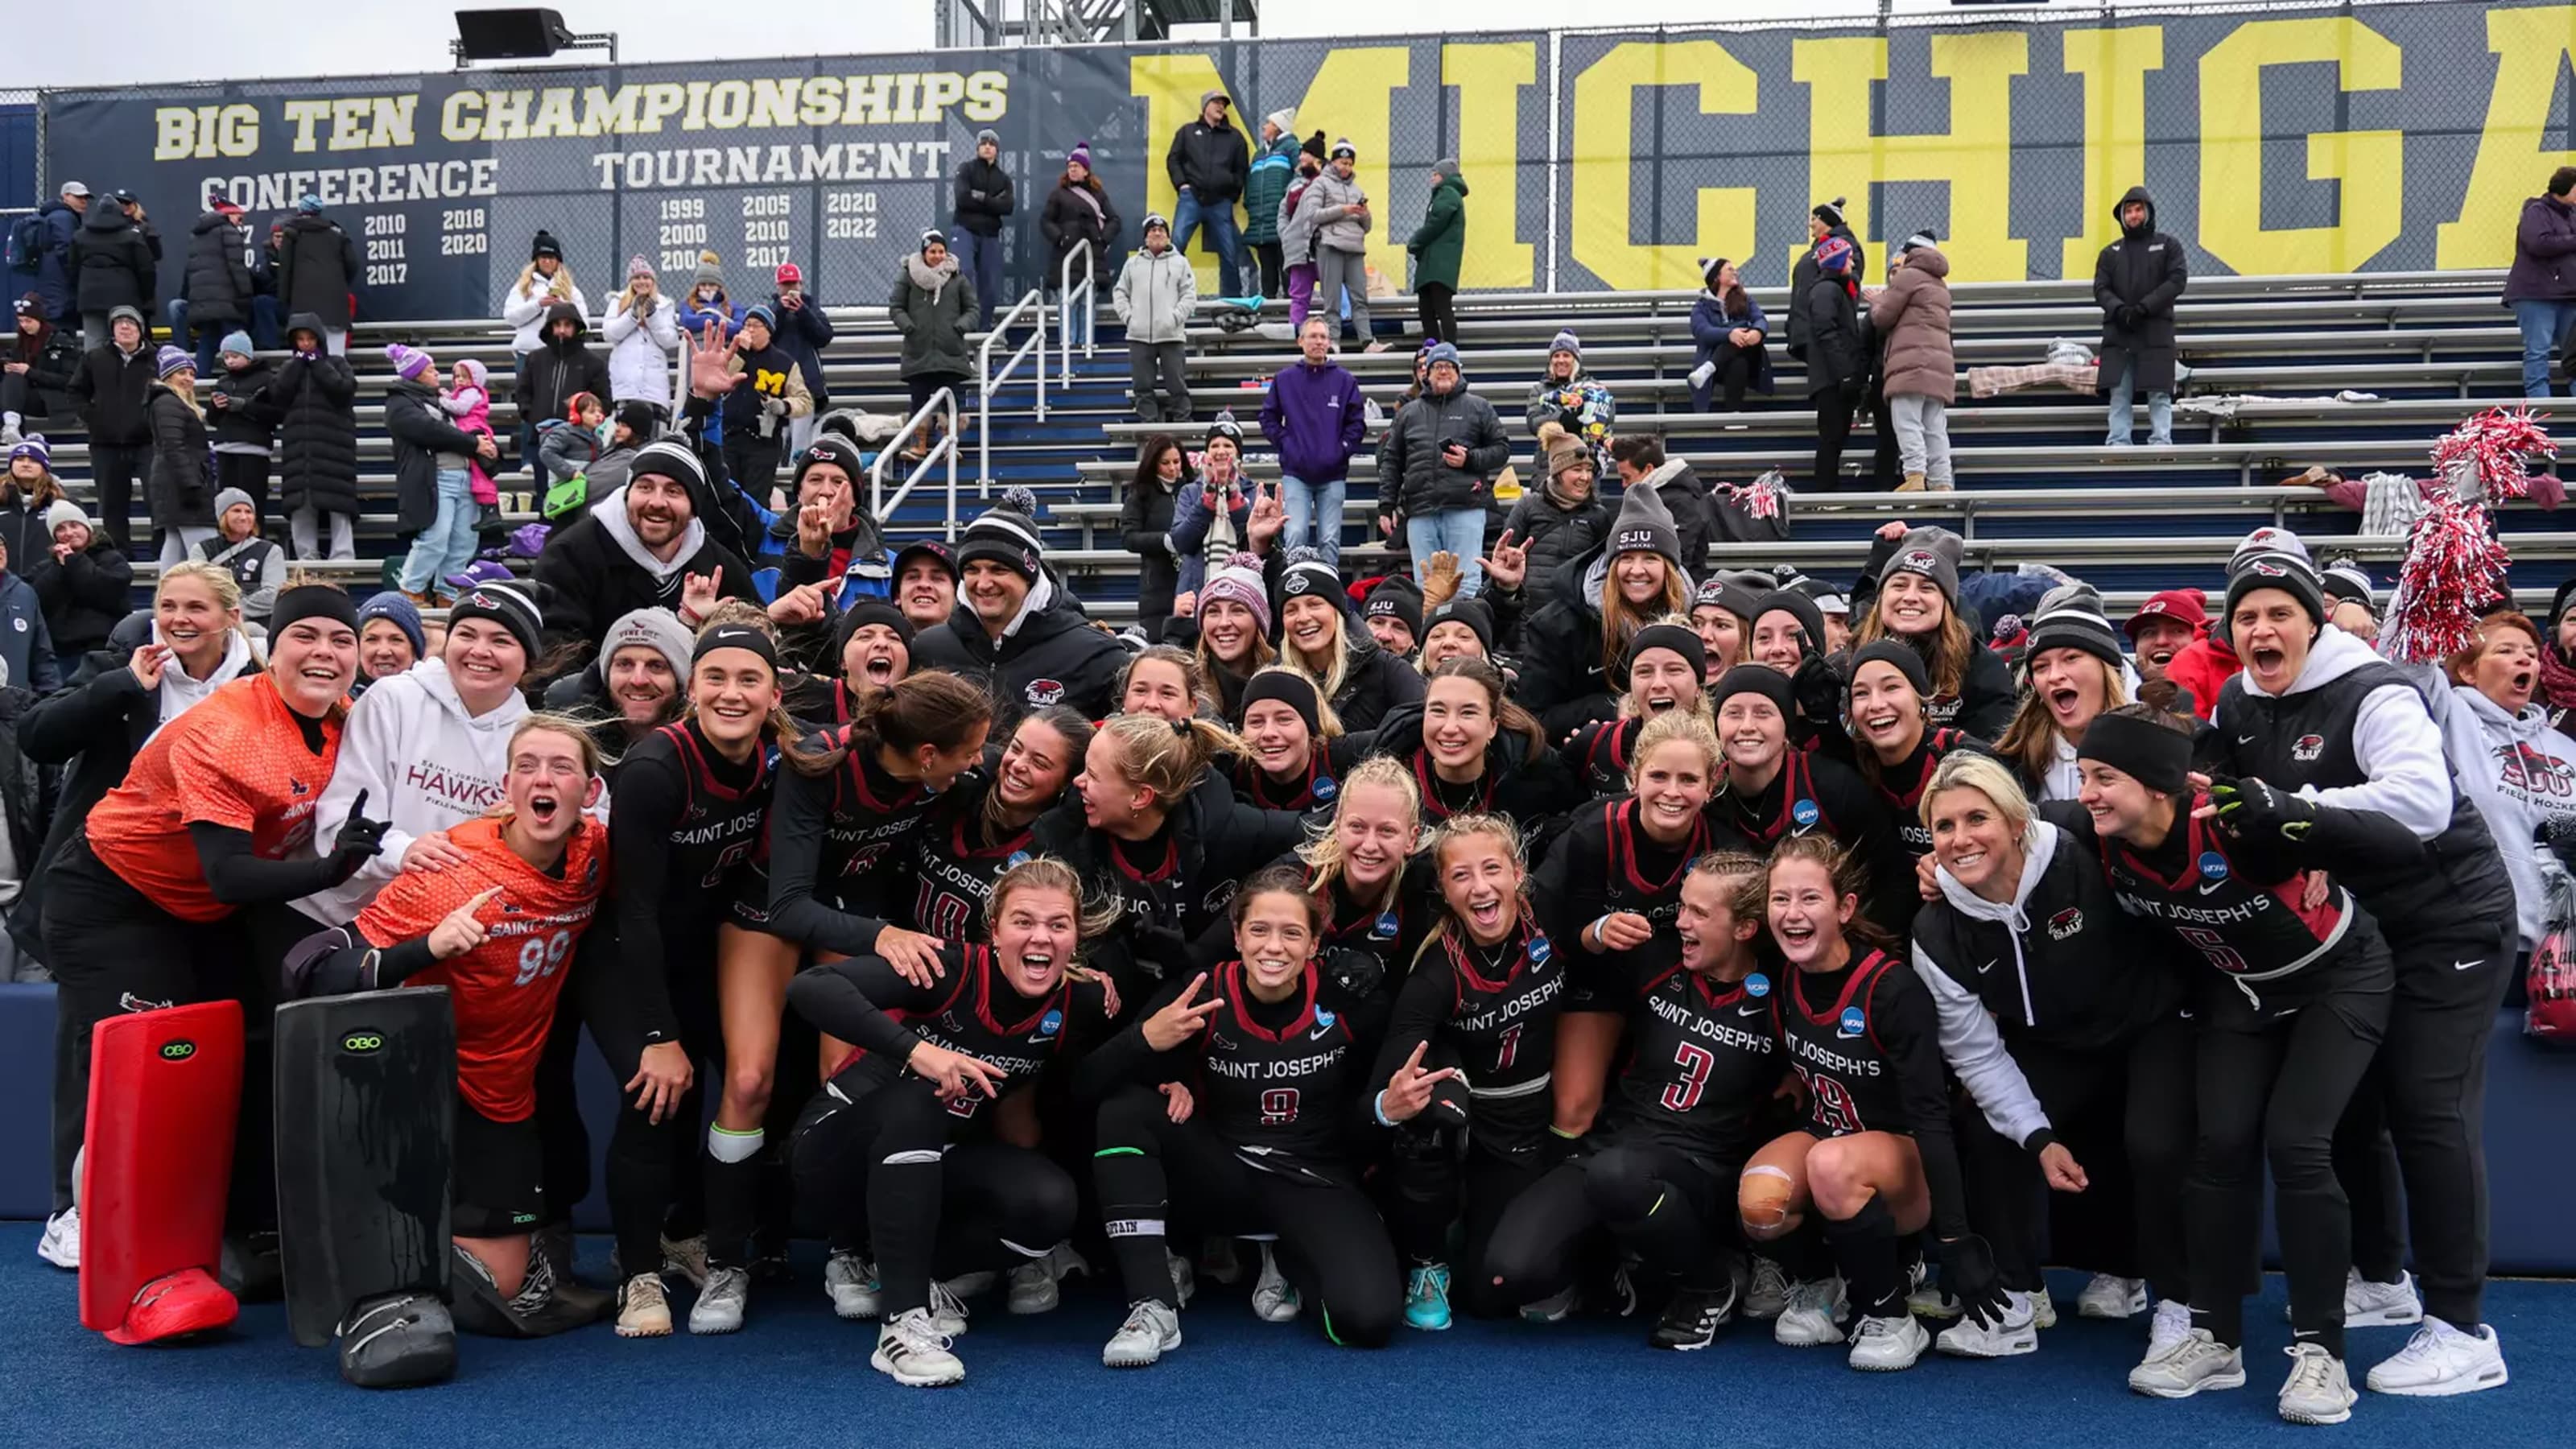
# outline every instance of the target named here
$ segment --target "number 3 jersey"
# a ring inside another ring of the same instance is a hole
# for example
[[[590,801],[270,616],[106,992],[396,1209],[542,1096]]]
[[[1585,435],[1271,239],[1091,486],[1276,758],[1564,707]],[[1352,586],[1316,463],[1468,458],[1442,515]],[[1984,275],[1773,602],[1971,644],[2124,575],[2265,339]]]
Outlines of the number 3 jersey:
[[[1752,1146],[1757,1122],[1787,1068],[1771,1018],[1772,979],[1760,971],[1732,984],[1717,982],[1684,969],[1668,951],[1650,946],[1631,955],[1634,988],[1628,999],[1626,1025],[1627,1055],[1615,1080],[1606,1136],[1612,1141],[1645,1140],[1725,1163],[1741,1163]]]
[[[476,914],[488,933],[485,942],[464,954],[414,974],[405,985],[449,987],[455,1019],[459,1091],[479,1114],[498,1122],[523,1121],[534,1113],[534,1078],[577,941],[592,921],[607,882],[606,827],[586,816],[577,823],[557,872],[543,872],[522,860],[501,840],[501,820],[488,817],[465,822],[449,831],[450,842],[469,859],[439,871],[407,871],[397,874],[358,916],[352,929],[368,943],[384,948],[429,935],[447,916],[489,888],[501,891]]]
[[[1903,960],[1874,950],[1836,972],[1814,972],[1785,967],[1770,994],[1773,1025],[1808,1093],[1808,1131],[1821,1139],[1875,1131],[1913,1137],[1932,1198],[1933,1225],[1938,1237],[1953,1238],[1967,1231],[1961,1175],[1950,1127],[1950,1099],[1938,1034],[1937,1011],[1928,991]]]

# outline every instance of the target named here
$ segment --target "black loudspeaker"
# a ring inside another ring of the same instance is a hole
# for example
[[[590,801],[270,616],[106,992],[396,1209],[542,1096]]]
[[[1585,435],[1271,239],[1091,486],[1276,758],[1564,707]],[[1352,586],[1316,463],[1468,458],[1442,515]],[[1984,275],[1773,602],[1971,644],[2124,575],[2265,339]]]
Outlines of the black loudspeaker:
[[[549,58],[573,38],[556,9],[457,10],[455,18],[464,58],[471,61]]]

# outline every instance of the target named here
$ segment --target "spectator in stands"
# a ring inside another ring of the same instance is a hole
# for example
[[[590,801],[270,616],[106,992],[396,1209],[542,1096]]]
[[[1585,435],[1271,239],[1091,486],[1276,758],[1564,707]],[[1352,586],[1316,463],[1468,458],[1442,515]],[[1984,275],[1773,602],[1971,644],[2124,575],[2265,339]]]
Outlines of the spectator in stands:
[[[435,358],[423,350],[396,343],[385,350],[397,377],[386,393],[385,425],[392,439],[397,528],[414,536],[398,577],[401,589],[416,605],[430,606],[437,583],[474,562],[477,507],[471,493],[471,470],[475,460],[497,461],[497,449],[489,433],[471,433],[456,425],[442,409]]]
[[[18,280],[12,284],[23,288],[44,303],[44,315],[68,327],[78,316],[76,278],[72,263],[72,247],[85,214],[92,204],[89,189],[79,181],[66,181],[58,188],[58,198],[29,218],[13,223],[13,235],[20,239],[22,251],[28,254],[13,274]],[[95,346],[104,340],[103,335],[86,338],[86,345]],[[22,234],[15,231],[16,225],[35,224]]]
[[[1866,275],[1866,252],[1860,241],[1847,227],[1843,213],[1845,199],[1838,197],[1812,207],[1808,223],[1810,245],[1793,266],[1789,289],[1786,349],[1793,359],[1808,361],[1808,339],[1804,302],[1822,274],[1820,251],[1827,240],[1839,240],[1851,248],[1850,275],[1855,278]]]
[[[70,264],[86,337],[107,338],[112,326],[111,312],[129,307],[148,319],[155,307],[157,259],[137,217],[139,209],[114,203],[92,206],[83,214],[81,227],[71,242]]]
[[[91,477],[107,530],[123,545],[128,544],[133,482],[147,467],[152,439],[146,404],[155,372],[155,355],[147,340],[145,318],[139,307],[118,307],[101,343],[86,353],[67,390],[84,423],[89,439]]]
[[[2129,447],[2134,441],[2133,395],[2144,390],[2149,404],[2150,446],[2172,446],[2171,416],[2178,361],[2174,308],[2188,281],[2187,259],[2180,241],[2155,229],[2155,206],[2144,186],[2132,186],[2114,209],[2123,235],[2102,249],[2095,270],[2094,295],[2104,314],[2098,385],[2108,396],[2108,445]]]
[[[977,316],[979,300],[972,280],[963,274],[942,232],[924,231],[918,251],[903,260],[889,302],[890,321],[903,338],[899,370],[907,385],[912,409],[917,412],[943,389],[953,389],[961,404],[975,375],[975,359],[965,340],[970,318]],[[926,457],[943,422],[927,418],[906,443],[907,457]]]
[[[2356,558],[2342,556],[2328,558],[2319,575],[2326,611],[2325,621],[2367,643],[2375,642],[2379,633],[2375,588],[2366,570]]]
[[[1954,483],[1945,413],[1957,394],[1946,258],[1929,230],[1909,235],[1894,261],[1892,281],[1869,297],[1870,323],[1882,341],[1884,418],[1897,440],[1904,477],[1897,491],[1952,491]],[[2072,780],[2071,750],[2066,775]]]
[[[1186,617],[1194,612],[1195,600],[1177,601],[1178,559],[1172,534],[1177,494],[1191,484],[1186,455],[1177,439],[1168,433],[1149,436],[1140,447],[1137,467],[1122,502],[1121,533],[1126,549],[1139,559],[1138,603],[1139,623],[1148,641],[1161,641],[1166,623],[1177,613]]]
[[[360,624],[360,654],[354,693],[361,693],[373,682],[402,674],[431,653],[425,625],[419,610],[404,593],[388,590],[370,596],[357,610]]]
[[[1939,527],[1916,527],[1903,533],[1880,573],[1878,593],[1853,637],[1862,646],[1886,637],[1900,639],[1921,655],[1933,688],[1926,699],[1926,719],[1934,725],[1958,728],[1982,743],[1997,740],[2011,723],[2019,693],[2003,660],[1971,632],[1958,610],[1959,568],[1965,545],[1956,534]]]
[[[878,521],[867,512],[860,490],[865,474],[860,447],[837,430],[822,434],[794,460],[790,491],[797,505],[771,525],[769,557],[778,558],[777,570],[761,591],[774,599],[784,591],[815,584],[833,616],[867,599],[888,599],[894,587],[891,561]]]
[[[1035,501],[1024,496],[982,513],[964,532],[955,552],[961,576],[956,607],[942,626],[920,630],[911,650],[916,668],[946,669],[986,683],[996,699],[996,728],[1024,713],[1063,704],[1094,720],[1112,709],[1114,686],[1127,653],[1111,636],[1093,627],[1042,567],[1043,547],[1033,515],[1018,504]]]
[[[0,447],[13,446],[24,434],[27,420],[51,417],[51,407],[46,394],[66,390],[82,364],[77,332],[55,326],[41,299],[30,291],[13,304],[13,328],[9,349],[0,356]]]
[[[275,379],[272,367],[256,357],[251,337],[237,329],[222,337],[217,354],[218,367],[210,374],[201,374],[200,388],[212,427],[216,488],[240,492],[252,501],[255,529],[264,521],[269,491],[270,462],[281,411],[270,391]]]
[[[722,276],[718,254],[709,249],[700,253],[689,292],[680,302],[676,319],[681,330],[694,335],[702,333],[711,321],[720,325],[720,340],[729,342],[742,320],[744,308],[732,302]]]
[[[309,314],[323,323],[322,335],[327,352],[336,357],[345,356],[355,282],[360,273],[358,248],[340,225],[322,214],[322,201],[310,193],[299,200],[296,216],[288,222],[280,244],[278,268],[280,309],[288,315],[290,331],[295,314]]]
[[[1242,433],[1230,412],[1222,412],[1210,426],[1205,448],[1192,470],[1190,485],[1177,491],[1170,534],[1177,565],[1179,598],[1192,601],[1209,573],[1246,548],[1255,493],[1241,469]],[[1185,616],[1193,610],[1176,607]]]
[[[13,685],[44,696],[60,688],[62,678],[41,597],[24,575],[17,559],[0,546],[0,685]],[[34,556],[50,562],[49,549]]]
[[[1345,137],[1334,142],[1326,170],[1304,189],[1299,206],[1313,227],[1312,254],[1317,273],[1317,303],[1328,315],[1347,315],[1354,343],[1370,353],[1384,352],[1385,344],[1374,337],[1368,307],[1367,234],[1374,226],[1374,213],[1355,175],[1356,150]]]
[[[1701,261],[1706,293],[1695,301],[1690,324],[1695,343],[1696,365],[1688,377],[1694,412],[1709,413],[1711,400],[1722,390],[1725,412],[1740,412],[1747,387],[1768,396],[1773,390],[1772,364],[1767,350],[1768,318],[1743,286],[1734,263],[1721,257]]]
[[[280,500],[288,515],[291,545],[299,561],[323,557],[321,538],[327,524],[329,559],[354,559],[354,524],[360,507],[354,373],[344,357],[324,351],[327,329],[315,314],[300,311],[288,319],[290,355],[268,391],[280,416],[279,445]]]
[[[1298,332],[1301,361],[1273,377],[1260,414],[1262,432],[1278,453],[1282,475],[1281,489],[1287,518],[1283,547],[1317,547],[1328,563],[1339,564],[1349,463],[1365,439],[1367,428],[1365,401],[1355,377],[1332,359],[1333,329],[1328,319],[1309,317]]]
[[[1142,246],[1127,259],[1113,290],[1113,303],[1126,332],[1130,363],[1131,393],[1136,418],[1143,423],[1188,422],[1193,408],[1187,381],[1185,349],[1186,328],[1196,304],[1196,275],[1184,255],[1172,243],[1169,223],[1158,214],[1149,214],[1144,221]],[[1163,393],[1155,391],[1158,373]]]
[[[208,429],[196,398],[194,361],[184,349],[164,344],[155,357],[157,376],[146,401],[152,439],[152,458],[146,486],[148,512],[159,541],[159,562],[165,566],[189,559],[199,542],[215,537]]]
[[[545,481],[537,455],[536,427],[544,420],[571,417],[572,398],[585,392],[602,399],[614,393],[608,362],[587,345],[587,323],[578,305],[567,301],[550,304],[537,346],[520,360],[513,394],[520,421],[522,455],[541,484]]]
[[[775,340],[781,322],[769,303],[749,306],[734,341],[730,368],[744,380],[727,394],[721,406],[724,422],[722,447],[726,468],[733,480],[759,500],[766,500],[777,484],[778,467],[792,420],[812,418],[816,404],[807,391],[801,363]]]
[[[556,491],[585,476],[600,452],[605,411],[599,399],[587,392],[575,394],[569,405],[568,416],[543,420],[538,426],[538,478],[548,489],[550,503]]]
[[[1563,439],[1545,452],[1542,481],[1538,488],[1525,490],[1504,518],[1503,533],[1527,552],[1527,580],[1521,590],[1523,615],[1534,616],[1555,601],[1558,579],[1568,561],[1595,551],[1608,535],[1613,518],[1613,506],[1599,495],[1592,451],[1572,439]]]
[[[954,177],[951,239],[963,270],[972,278],[981,307],[977,327],[989,328],[1003,297],[1003,227],[1016,208],[1015,186],[999,162],[1000,136],[988,126],[977,133],[973,155],[960,165]]]
[[[1812,253],[1818,275],[1806,291],[1793,298],[1793,334],[1802,340],[1811,401],[1817,412],[1817,446],[1812,473],[1813,487],[1828,491],[1837,486],[1842,455],[1857,408],[1865,395],[1874,354],[1862,328],[1855,264],[1858,249],[1837,237],[1826,237]]]
[[[243,594],[242,613],[246,621],[265,629],[277,595],[286,581],[285,551],[259,533],[257,510],[250,496],[237,489],[225,488],[217,492],[213,504],[217,536],[196,542],[191,556],[230,571]],[[102,640],[107,630],[103,625],[98,631]]]
[[[2525,398],[2551,397],[2550,373],[2553,355],[2576,329],[2576,196],[2576,166],[2560,166],[2550,175],[2546,193],[2524,201],[2516,229],[2514,256],[2503,289],[2503,301],[2516,317],[2522,341],[2522,387]]]
[[[672,369],[679,345],[678,307],[658,290],[657,277],[645,258],[640,255],[630,259],[627,285],[610,300],[603,323],[603,336],[609,347],[610,400],[621,403],[634,400],[668,408],[672,399]]]
[[[1706,485],[1696,476],[1686,459],[1666,455],[1661,437],[1653,434],[1620,435],[1609,447],[1613,464],[1625,490],[1649,486],[1660,494],[1679,531],[1686,568],[1695,576],[1707,567],[1709,546],[1716,540],[1715,522]]]
[[[52,537],[46,515],[51,506],[66,497],[58,479],[50,471],[50,446],[41,435],[27,437],[9,446],[6,468],[0,472],[0,544],[6,544],[13,557],[32,560],[43,554]]]
[[[1466,225],[1464,202],[1469,190],[1455,158],[1435,160],[1431,174],[1432,189],[1424,221],[1406,242],[1415,266],[1413,282],[1425,338],[1457,343],[1458,337],[1453,301],[1461,275]]]
[[[1258,263],[1261,293],[1266,299],[1285,296],[1284,255],[1280,237],[1280,205],[1295,174],[1298,143],[1294,130],[1296,115],[1293,107],[1271,113],[1260,123],[1258,156],[1250,166],[1244,198],[1245,218],[1244,240]]]
[[[1461,560],[1465,574],[1458,593],[1472,598],[1482,590],[1482,542],[1494,475],[1509,463],[1510,444],[1492,405],[1466,388],[1457,348],[1442,342],[1425,350],[1427,391],[1403,407],[1389,424],[1378,455],[1380,534],[1392,539],[1397,518],[1402,517],[1416,580],[1422,582],[1433,554],[1446,551]]]
[[[1516,701],[1540,719],[1550,740],[1563,740],[1580,725],[1617,716],[1617,700],[1628,692],[1629,647],[1640,628],[1669,616],[1685,616],[1693,592],[1675,522],[1654,489],[1639,489],[1623,496],[1609,536],[1590,552],[1567,559],[1557,570],[1552,602],[1527,618]],[[1524,585],[1525,561],[1500,578],[1505,609]],[[1505,562],[1499,546],[1494,561],[1500,571]]]
[[[503,299],[502,321],[514,329],[511,346],[514,354],[523,358],[542,347],[550,324],[550,313],[557,303],[569,303],[577,313],[587,314],[586,301],[564,259],[559,242],[549,231],[539,228],[532,242],[530,260]]]
[[[548,520],[557,532],[580,520],[599,501],[626,484],[637,451],[654,440],[660,429],[661,416],[652,404],[631,400],[619,403],[614,410],[601,449],[585,468],[586,487],[584,500]]]
[[[1609,444],[1616,411],[1610,388],[1583,372],[1580,339],[1569,329],[1559,331],[1550,343],[1545,376],[1531,384],[1525,408],[1525,423],[1543,451],[1562,439],[1573,438],[1594,452],[1596,473],[1607,473],[1610,467]]]
[[[2202,638],[2208,624],[2205,593],[2197,588],[2182,588],[2154,593],[2125,621],[2124,629],[2133,649],[2133,667],[2142,682],[2166,681],[2174,661],[2185,649]],[[2190,712],[2192,703],[2177,703],[2177,711]],[[2179,687],[2186,687],[2181,680],[2173,681]]]
[[[715,508],[714,494],[698,456],[682,438],[657,441],[637,452],[626,487],[600,500],[583,520],[554,534],[537,561],[536,580],[553,591],[546,601],[548,651],[577,644],[584,659],[595,652],[609,621],[643,607],[677,608],[683,623],[695,628],[720,597],[758,602],[749,566],[736,552],[712,540],[703,521]]]
[[[823,351],[835,341],[835,330],[821,303],[810,294],[801,268],[792,262],[780,264],[774,275],[776,289],[771,297],[773,347],[795,360],[809,398],[809,412],[788,418],[788,457],[802,458],[814,437],[819,420],[830,408],[831,400],[822,359]]]
[[[1096,296],[1112,284],[1111,251],[1122,223],[1107,193],[1091,170],[1091,153],[1086,142],[1080,142],[1068,154],[1062,175],[1049,193],[1040,217],[1040,230],[1052,249],[1051,282],[1065,283],[1064,265],[1077,248],[1088,244],[1087,263]],[[1065,323],[1064,340],[1069,345],[1087,345],[1091,338],[1090,310],[1076,304]]]
[[[2507,607],[2484,616],[2473,639],[2438,669],[2410,670],[2425,691],[2453,773],[2470,796],[2495,839],[2512,881],[2517,907],[2518,950],[2527,958],[2545,930],[2550,842],[2576,834],[2576,743],[2550,723],[2551,710],[2536,700],[2545,649],[2538,624]]]
[[[1426,687],[1424,677],[1397,654],[1382,647],[1360,621],[1337,571],[1304,549],[1292,554],[1282,575],[1279,617],[1281,662],[1307,679],[1347,729],[1355,733],[1376,728],[1391,710],[1422,703]]]
[[[1291,329],[1301,334],[1315,302],[1316,280],[1314,249],[1316,225],[1311,215],[1302,210],[1304,195],[1323,170],[1325,142],[1320,130],[1306,139],[1295,158],[1295,175],[1281,199],[1278,216],[1285,284],[1290,304]],[[1338,320],[1333,327],[1338,335]]]
[[[1219,260],[1220,296],[1240,296],[1242,243],[1233,208],[1244,194],[1250,171],[1250,147],[1244,135],[1229,122],[1230,99],[1221,88],[1204,92],[1199,117],[1176,132],[1166,157],[1167,173],[1177,192],[1172,249],[1186,258],[1189,243],[1203,224]]]
[[[53,564],[36,572],[34,581],[45,606],[48,626],[58,658],[75,662],[88,652],[105,647],[113,629],[130,614],[134,582],[132,565],[113,540],[94,527],[79,505],[68,499],[59,499],[45,511],[44,520],[51,530],[50,553]]]
[[[193,223],[183,278],[183,292],[174,309],[173,340],[183,342],[192,335],[198,374],[208,379],[214,375],[221,336],[250,322],[250,300],[255,290],[248,261],[249,235],[241,220],[243,208],[228,199],[220,198]]]

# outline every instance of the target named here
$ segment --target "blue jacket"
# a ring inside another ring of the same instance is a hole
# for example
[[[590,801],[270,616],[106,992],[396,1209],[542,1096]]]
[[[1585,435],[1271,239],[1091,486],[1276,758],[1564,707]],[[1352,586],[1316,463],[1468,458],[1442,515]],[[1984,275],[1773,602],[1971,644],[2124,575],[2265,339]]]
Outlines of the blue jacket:
[[[47,229],[43,251],[33,272],[12,272],[11,296],[33,290],[44,304],[48,318],[61,325],[67,318],[74,327],[78,326],[70,261],[70,249],[82,217],[59,200],[47,204],[38,212]]]
[[[1770,329],[1763,308],[1748,296],[1746,300],[1749,316],[1730,316],[1719,298],[1704,291],[1694,305],[1690,321],[1691,330],[1696,344],[1696,361],[1705,362],[1714,358],[1718,349],[1726,343],[1728,333],[1739,327],[1748,327],[1767,335]],[[1770,358],[1766,347],[1755,355],[1752,384],[1755,391],[1768,395],[1775,388]]]
[[[61,680],[41,602],[32,585],[13,570],[0,574],[0,664],[6,664],[6,683],[42,696],[59,688]]]
[[[1312,485],[1346,480],[1351,456],[1361,447],[1366,431],[1365,405],[1354,375],[1333,361],[1315,367],[1301,360],[1277,373],[1262,405],[1260,420],[1264,435],[1277,449],[1283,474]]]
[[[819,417],[828,399],[820,352],[835,340],[834,329],[819,300],[808,289],[802,307],[790,310],[774,292],[769,303],[776,320],[772,346],[795,360]]]

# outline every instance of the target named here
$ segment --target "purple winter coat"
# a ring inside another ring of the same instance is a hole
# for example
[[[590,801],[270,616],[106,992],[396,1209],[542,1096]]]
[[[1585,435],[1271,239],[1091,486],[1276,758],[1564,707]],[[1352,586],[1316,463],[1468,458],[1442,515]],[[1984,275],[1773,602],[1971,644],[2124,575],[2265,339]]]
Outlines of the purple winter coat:
[[[2576,205],[2545,195],[2526,199],[2517,228],[2515,253],[2502,294],[2507,305],[2522,300],[2576,301]]]

